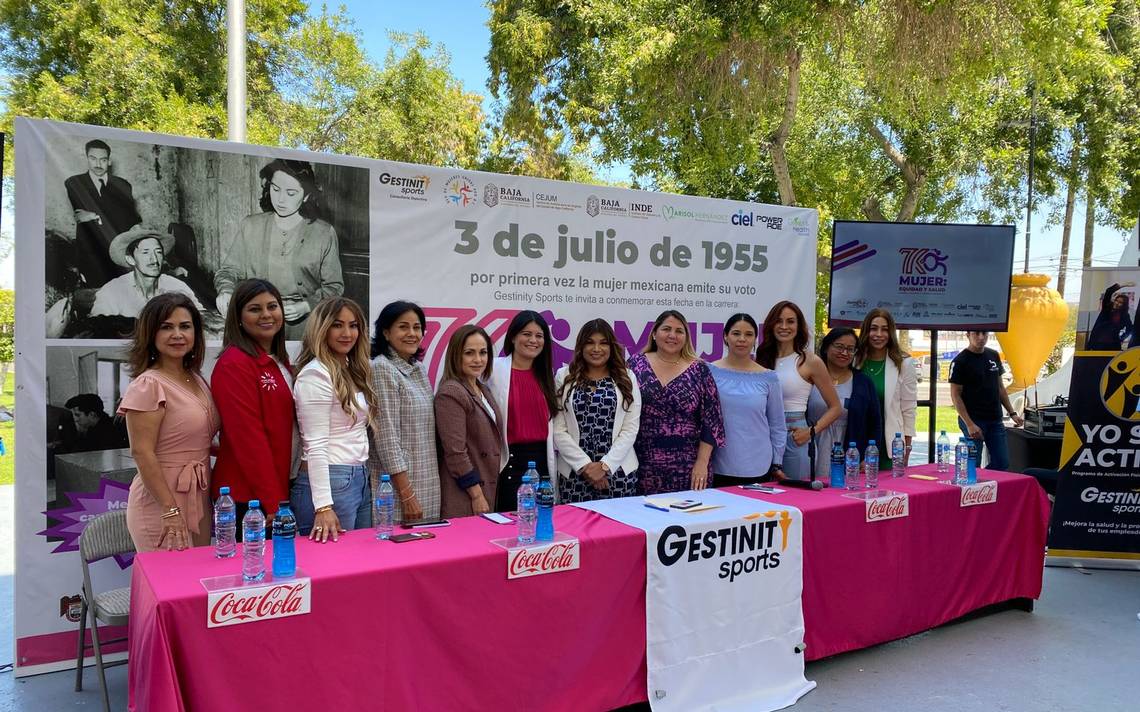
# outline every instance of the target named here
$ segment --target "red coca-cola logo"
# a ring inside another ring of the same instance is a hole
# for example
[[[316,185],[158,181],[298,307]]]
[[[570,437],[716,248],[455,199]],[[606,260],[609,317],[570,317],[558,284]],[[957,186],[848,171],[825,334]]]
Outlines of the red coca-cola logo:
[[[988,483],[982,486],[964,489],[962,495],[961,504],[965,505],[990,503],[996,501],[997,491],[996,483]]]
[[[906,513],[907,507],[907,500],[905,496],[898,495],[886,498],[871,501],[868,506],[867,515],[868,520],[887,519],[902,516]]]
[[[514,577],[522,575],[547,573],[574,568],[577,542],[557,543],[549,546],[542,550],[524,549],[519,549],[511,556],[509,564],[509,576]]]
[[[233,591],[228,592],[217,599],[210,611],[210,620],[215,626],[236,620],[247,621],[290,615],[299,611],[303,603],[302,594],[308,583],[294,583],[277,585],[252,595]]]

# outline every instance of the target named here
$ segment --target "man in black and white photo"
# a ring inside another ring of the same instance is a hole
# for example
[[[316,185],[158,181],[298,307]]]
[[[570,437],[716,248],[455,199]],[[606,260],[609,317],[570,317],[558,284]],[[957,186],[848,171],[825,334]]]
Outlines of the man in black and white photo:
[[[109,259],[113,264],[129,272],[109,281],[96,292],[90,316],[117,316],[135,318],[149,299],[161,293],[177,292],[188,295],[201,312],[202,306],[191,288],[179,279],[164,273],[165,255],[174,248],[175,238],[171,235],[139,227],[118,235],[112,241],[109,248]]]
[[[84,149],[88,168],[86,172],[66,178],[65,185],[76,223],[75,238],[79,257],[78,262],[88,288],[98,288],[122,273],[109,258],[109,248],[116,235],[127,231],[141,222],[130,182],[111,173],[112,162],[110,146],[102,140],[96,139],[86,143]]]
[[[74,425],[74,434],[69,438],[65,437],[61,452],[83,452],[124,448],[129,446],[124,424],[115,422],[105,411],[102,399],[97,394],[85,393],[71,397],[64,405],[71,412]]]

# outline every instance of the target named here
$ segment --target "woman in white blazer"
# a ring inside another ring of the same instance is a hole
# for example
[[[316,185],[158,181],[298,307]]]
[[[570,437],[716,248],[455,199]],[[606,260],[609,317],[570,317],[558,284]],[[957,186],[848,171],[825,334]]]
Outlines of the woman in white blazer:
[[[917,404],[917,376],[915,360],[900,350],[895,322],[890,312],[882,307],[869,311],[862,323],[854,364],[874,383],[878,395],[884,428],[876,440],[880,455],[880,470],[891,470],[891,444],[896,433],[902,433],[905,442],[904,465],[908,461],[914,436]]]
[[[517,489],[530,461],[534,461],[540,476],[550,476],[557,495],[556,466],[552,428],[552,419],[557,409],[552,368],[552,342],[549,327],[541,315],[534,311],[524,309],[515,316],[508,328],[504,348],[505,356],[495,359],[488,385],[496,399],[505,420],[502,466],[496,492],[495,512],[514,511],[517,505]]]
[[[581,502],[607,498],[632,496],[638,493],[637,459],[633,446],[638,433],[641,405],[640,391],[634,374],[627,368],[623,352],[609,323],[599,318],[585,323],[578,334],[571,363],[559,370],[554,380],[559,407],[553,421],[554,442],[558,453],[557,466],[562,502]]]

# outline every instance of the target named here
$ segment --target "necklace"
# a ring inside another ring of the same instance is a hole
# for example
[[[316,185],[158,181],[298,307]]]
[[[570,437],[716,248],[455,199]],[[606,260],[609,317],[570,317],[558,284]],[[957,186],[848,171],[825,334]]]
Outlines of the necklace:
[[[676,359],[671,361],[665,358],[658,352],[657,358],[664,363],[671,365],[676,365],[681,362],[681,358],[679,357]]]
[[[885,359],[880,361],[866,360],[863,365],[863,371],[869,375],[874,376],[879,376],[884,372],[886,360]]]

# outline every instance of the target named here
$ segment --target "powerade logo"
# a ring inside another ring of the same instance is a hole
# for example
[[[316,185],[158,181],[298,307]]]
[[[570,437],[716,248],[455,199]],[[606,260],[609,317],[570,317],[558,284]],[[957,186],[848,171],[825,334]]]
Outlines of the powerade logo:
[[[782,230],[783,217],[760,215],[756,215],[750,212],[746,213],[742,210],[738,210],[730,219],[731,224],[735,226],[750,227],[763,225],[770,230]]]
[[[777,568],[780,564],[781,554],[787,547],[788,531],[792,520],[789,512],[781,510],[779,518],[775,518],[776,512],[769,512],[766,519],[704,531],[690,532],[683,526],[671,525],[663,531],[657,543],[656,553],[660,562],[666,567],[712,559],[720,559],[717,577],[731,582],[741,575]]]
[[[948,286],[948,267],[949,255],[935,248],[905,247],[898,250],[902,258],[899,280],[899,288],[901,292],[916,293],[944,293]]]

